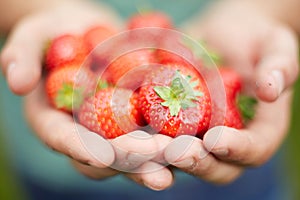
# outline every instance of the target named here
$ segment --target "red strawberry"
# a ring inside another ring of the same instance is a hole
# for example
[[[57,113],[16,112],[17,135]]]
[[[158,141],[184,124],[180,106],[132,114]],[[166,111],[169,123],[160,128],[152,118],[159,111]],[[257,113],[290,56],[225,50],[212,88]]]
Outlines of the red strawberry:
[[[243,127],[243,121],[241,113],[239,110],[238,105],[238,96],[241,91],[242,85],[242,80],[239,74],[238,74],[233,70],[229,68],[222,67],[219,71],[223,81],[225,90],[226,98],[227,103],[226,110],[224,125],[227,126],[239,129]]]
[[[127,27],[130,30],[138,28],[151,27],[156,27],[169,29],[173,28],[173,24],[170,18],[165,14],[160,12],[155,11],[153,12],[147,12],[139,14],[133,16],[128,20]]]
[[[161,42],[160,43],[157,50],[156,50],[155,54],[159,63],[162,64],[168,64],[183,65],[188,67],[189,68],[193,68],[199,70],[203,69],[203,67],[201,63],[197,57],[199,54],[200,49],[198,47],[197,51],[194,49],[190,47],[190,43],[194,44],[193,42],[183,36],[179,35],[171,35],[165,40]]]
[[[239,109],[238,102],[238,97],[241,91],[242,85],[242,80],[240,76],[233,69],[223,67],[219,69],[219,70],[223,83],[226,97],[225,106],[219,104],[224,101],[213,100],[213,110],[214,111],[213,115],[217,115],[217,119],[213,126],[220,125],[222,125],[239,129],[243,127],[243,120],[242,115]]]
[[[117,31],[114,29],[108,26],[103,25],[99,25],[89,29],[84,35],[83,37],[86,44],[88,50],[91,54],[89,55],[91,59],[92,62],[90,64],[91,70],[95,72],[96,73],[101,74],[104,67],[108,64],[109,60],[109,58],[111,55],[110,48],[108,48],[108,45],[103,46],[96,48],[96,47],[107,39],[114,35]]]
[[[46,53],[46,69],[51,70],[57,67],[59,67],[67,65],[81,65],[82,63],[85,59],[88,53],[88,51],[82,37],[77,36],[68,34],[67,34],[56,38],[52,41]]]
[[[192,52],[191,52],[186,49],[187,50],[183,52],[178,54],[176,50],[176,52],[173,52],[161,49],[157,49],[156,51],[156,55],[157,59],[160,64],[169,64],[186,65],[192,65],[190,62],[193,58]]]
[[[70,66],[66,66],[61,68],[55,68],[54,70],[50,71],[46,79],[45,88],[50,104],[59,109],[65,111],[69,112],[76,111],[79,107],[86,96],[95,89],[95,85],[94,76],[92,72],[86,68],[80,68],[74,64]]]
[[[89,51],[93,50],[96,46],[105,40],[114,35],[117,31],[109,26],[99,25],[89,29],[84,35],[83,37]]]
[[[145,87],[144,85],[140,90],[140,102],[141,110],[147,123],[155,130],[160,133],[173,137],[184,134],[202,136],[208,128],[210,120],[211,110],[211,104],[209,95],[205,84],[200,75],[188,70],[183,66],[169,67],[167,66],[153,71]],[[183,74],[173,69],[175,68],[182,69]]]
[[[232,69],[227,67],[220,67],[219,70],[219,72],[223,81],[224,85],[224,87],[227,97],[231,99],[228,100],[234,100],[241,91],[242,87],[242,79],[239,74]]]
[[[98,91],[95,95],[87,99],[82,105],[78,114],[79,123],[83,125],[93,132],[97,133],[106,138],[110,138],[111,139],[127,133],[137,129],[139,125],[143,125],[143,119],[138,109],[138,96],[137,94],[125,89],[117,89],[115,92],[114,88],[107,88]]]
[[[140,85],[144,78],[144,76],[150,68],[146,66],[150,64],[157,63],[152,50],[148,49],[142,49],[125,54],[119,57],[110,64],[104,73],[104,77],[111,83],[115,85],[117,84],[123,87],[134,89]]]

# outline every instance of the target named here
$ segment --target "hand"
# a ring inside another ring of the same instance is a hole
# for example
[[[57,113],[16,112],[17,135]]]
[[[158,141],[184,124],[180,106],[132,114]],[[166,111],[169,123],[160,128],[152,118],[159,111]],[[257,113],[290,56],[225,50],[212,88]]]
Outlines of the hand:
[[[225,64],[235,68],[243,77],[249,89],[261,99],[265,101],[272,101],[276,100],[284,89],[292,85],[298,77],[298,43],[296,34],[292,29],[278,19],[274,18],[266,11],[262,9],[250,1],[241,1],[230,0],[219,3],[211,9],[208,9],[208,14],[196,19],[186,25],[187,32],[196,38],[200,38],[207,42],[209,46],[223,57]]]
[[[108,7],[91,4],[87,2],[62,0],[64,1],[49,1],[49,6],[44,5],[40,10],[28,14],[17,23],[13,28],[1,53],[0,59],[3,73],[6,77],[9,86],[13,92],[19,95],[23,95],[28,93],[36,87],[41,78],[43,56],[46,45],[51,39],[65,33],[78,33],[80,34],[89,27],[98,24],[107,24],[107,22],[116,27],[120,26],[119,20]]]
[[[291,91],[287,89],[274,103],[267,103],[260,101],[257,106],[256,117],[245,129],[238,130],[222,126],[216,127],[209,130],[205,135],[203,141],[197,138],[190,136],[181,136],[174,139],[167,147],[165,151],[165,159],[171,164],[186,172],[194,175],[210,182],[218,184],[228,183],[233,181],[240,176],[245,167],[260,166],[270,159],[279,147],[286,135],[288,127],[290,113]]]
[[[215,183],[227,183],[237,179],[245,167],[254,166],[260,166],[273,156],[286,136],[289,122],[291,99],[291,92],[289,88],[297,78],[298,72],[298,50],[296,37],[292,30],[275,19],[270,18],[253,5],[242,1],[225,1],[210,11],[208,15],[189,24],[190,31],[194,37],[203,39],[223,56],[227,66],[231,66],[241,73],[245,81],[247,92],[254,94],[260,99],[258,104],[255,118],[245,129],[237,130],[226,127],[215,127],[208,131],[204,137],[203,141],[189,136],[180,136],[170,143],[165,152],[165,159],[170,163],[186,172]]]
[[[75,123],[71,116],[55,109],[51,107],[48,103],[44,93],[43,81],[41,76],[43,51],[46,43],[52,38],[64,33],[80,33],[91,25],[97,24],[109,21],[114,25],[115,17],[108,11],[86,3],[71,1],[71,4],[62,2],[57,5],[41,11],[29,15],[18,23],[13,30],[1,54],[1,63],[9,85],[12,91],[20,95],[28,94],[25,98],[24,102],[26,118],[39,138],[50,148],[69,157],[76,168],[82,173],[92,178],[100,179],[112,176],[121,173],[138,183],[153,189],[158,190],[164,189],[170,186],[173,181],[173,176],[170,170],[157,162],[150,161],[151,159],[158,156],[160,146],[157,143],[158,137],[150,137],[147,133],[140,131],[109,141],[89,131],[83,127]],[[142,136],[149,136],[145,145],[141,140],[137,141],[136,137]]]
[[[26,118],[39,138],[50,148],[71,158],[73,165],[83,174],[94,179],[101,179],[116,175],[121,173],[140,184],[155,190],[161,190],[170,186],[173,181],[173,176],[170,170],[165,166],[154,160],[162,161],[161,151],[169,142],[169,138],[158,135],[152,136],[142,131],[133,132],[108,141],[94,133],[90,132],[82,126],[75,123],[74,119],[70,115],[55,109],[48,104],[44,91],[43,83],[40,83],[34,91],[25,97],[24,103]]]

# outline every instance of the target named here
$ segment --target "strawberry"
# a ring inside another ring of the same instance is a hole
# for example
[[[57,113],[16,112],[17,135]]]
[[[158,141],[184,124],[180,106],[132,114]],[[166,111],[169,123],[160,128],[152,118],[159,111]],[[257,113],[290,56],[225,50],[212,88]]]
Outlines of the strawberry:
[[[242,128],[243,126],[243,121],[242,116],[238,108],[237,103],[237,99],[238,95],[241,91],[242,85],[242,80],[240,76],[235,71],[228,68],[223,67],[219,69],[219,70],[224,86],[226,97],[226,109],[224,122],[224,126],[232,127],[238,129]]]
[[[54,39],[50,44],[49,48],[47,50],[45,63],[46,61],[46,69],[49,70],[66,65],[81,65],[85,59],[88,53],[87,47],[86,46],[82,37],[77,36],[69,34],[65,34]]]
[[[191,65],[191,63],[189,62],[193,57],[191,52],[187,50],[179,54],[177,52],[173,52],[161,49],[157,49],[155,53],[156,56],[159,63],[162,64],[170,64],[187,65]]]
[[[139,111],[138,106],[138,94],[125,89],[119,89],[115,90],[114,88],[110,87],[105,89],[99,90],[95,95],[88,98],[82,105],[78,113],[79,123],[83,125],[92,131],[106,138],[112,139],[125,134],[129,132],[137,129],[139,125],[143,125],[143,120],[142,116]]]
[[[50,103],[52,105],[56,108],[68,112],[77,111],[83,100],[91,91],[92,93],[95,86],[94,75],[89,69],[85,68],[80,68],[75,65],[66,66],[61,68],[55,68],[54,70],[50,71],[46,78],[45,87],[46,92]]]
[[[154,12],[146,12],[135,15],[130,18],[127,23],[127,28],[130,30],[138,28],[152,27],[156,27],[168,29],[172,29],[173,28],[173,24],[170,18],[165,14],[157,11],[152,11]]]
[[[143,49],[141,50],[134,51],[126,54],[122,55],[112,62],[108,67],[103,75],[110,83],[124,87],[134,89],[140,85],[143,80],[144,76],[150,68],[146,66],[157,62],[153,54],[153,50],[149,49]]]
[[[220,67],[219,70],[224,86],[225,91],[227,98],[227,100],[231,101],[235,101],[235,99],[240,92],[241,92],[242,86],[242,79],[239,74],[232,69],[227,67]]]
[[[173,137],[184,134],[202,136],[208,128],[210,120],[211,110],[211,104],[209,95],[205,84],[201,76],[193,71],[189,71],[185,66],[167,66],[165,67],[161,67],[157,70],[153,70],[149,76],[147,82],[140,90],[140,101],[141,111],[147,123],[157,132]],[[175,68],[176,68],[182,71],[175,70]]]
[[[167,36],[169,37],[165,40],[160,42],[158,48],[155,53],[157,59],[160,64],[174,64],[187,66],[190,68],[194,68],[198,70],[199,70],[203,69],[202,64],[200,61],[202,57],[198,58],[200,50],[198,46],[197,52],[194,48],[191,48],[191,44],[195,44],[192,41],[184,36],[178,35],[174,34],[176,35]]]
[[[256,103],[256,100],[250,97],[241,94],[242,84],[242,80],[239,74],[230,68],[225,67],[221,67],[219,70],[222,80],[224,87],[226,98],[226,106],[220,105],[220,101],[215,100],[213,103],[213,110],[216,111],[212,114],[219,115],[216,121],[213,126],[222,125],[234,128],[239,129],[243,128],[246,121],[253,118],[254,114],[254,107]]]
[[[83,37],[87,47],[88,51],[92,51],[96,46],[102,42],[115,34],[116,34],[117,31],[114,29],[108,26],[103,25],[99,25],[91,28],[85,33]]]
[[[109,52],[108,45],[96,48],[97,46],[118,32],[110,26],[102,25],[98,25],[89,29],[84,33],[83,38],[89,52],[90,53],[89,57],[89,59],[90,57],[92,62],[90,64],[91,70],[95,72],[96,73],[102,73],[103,68],[109,63],[109,57],[111,56],[111,52]]]

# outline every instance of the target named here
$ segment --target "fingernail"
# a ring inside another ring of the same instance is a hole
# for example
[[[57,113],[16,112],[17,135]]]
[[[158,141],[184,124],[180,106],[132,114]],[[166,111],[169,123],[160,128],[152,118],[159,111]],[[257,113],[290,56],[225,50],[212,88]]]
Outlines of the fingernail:
[[[207,151],[211,152],[215,147],[220,139],[222,135],[223,129],[223,127],[215,127],[211,129],[205,134],[204,139],[204,145]]]
[[[284,78],[283,73],[279,70],[274,70],[271,72],[271,76],[273,76],[273,78],[277,87],[277,90],[279,96],[282,92],[284,88]]]

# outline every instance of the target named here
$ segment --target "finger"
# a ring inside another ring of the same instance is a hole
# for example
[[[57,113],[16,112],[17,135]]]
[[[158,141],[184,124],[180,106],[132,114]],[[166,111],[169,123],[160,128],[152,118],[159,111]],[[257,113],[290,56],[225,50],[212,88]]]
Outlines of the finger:
[[[174,139],[170,137],[162,134],[156,134],[155,133],[154,138],[156,142],[157,148],[157,153],[155,157],[151,159],[155,162],[157,163],[161,163],[160,164],[165,166],[170,164],[165,160],[165,151],[167,147],[173,140]]]
[[[168,168],[161,165],[157,163],[149,161],[145,163],[141,166],[138,168],[139,173],[127,173],[125,174],[126,176],[134,181],[139,184],[147,187],[153,190],[157,191],[166,189],[172,185],[173,181],[174,178],[172,173]]]
[[[47,145],[51,148],[70,157],[83,163],[86,163],[95,167],[104,168],[112,164],[114,160],[114,152],[109,142],[96,134],[89,131],[83,127],[75,123],[71,116],[63,112],[56,110],[49,106],[45,98],[42,84],[40,84],[38,88],[34,90],[31,94],[26,97],[24,102],[26,118],[39,138]]]
[[[229,162],[231,162],[242,165],[253,166],[257,166],[266,162],[275,152],[279,147],[283,140],[287,132],[289,119],[290,91],[286,91],[278,100],[272,103],[267,103],[261,102],[259,103],[254,121],[245,129],[239,130],[227,127],[216,127],[209,130],[204,136],[204,145],[207,150],[215,155],[219,159]]]
[[[95,179],[102,179],[117,175],[119,172],[110,168],[104,168],[102,169],[85,164],[72,159],[71,162],[76,169],[82,174],[90,178]]]
[[[3,72],[7,79],[8,84],[11,90],[18,95],[22,95],[26,94],[35,88],[41,76],[43,50],[46,42],[48,38],[48,34],[44,32],[46,30],[40,24],[37,20],[28,20],[20,22],[12,32],[6,44],[5,45],[1,54],[1,63]]]
[[[298,58],[298,43],[296,35],[293,34],[293,32],[286,28],[277,28],[267,39],[263,44],[260,60],[256,67],[256,93],[259,98],[266,101],[272,101],[276,100],[285,88],[290,87],[294,83],[297,78],[299,69]]]
[[[242,172],[242,168],[234,165],[219,161],[203,147],[202,141],[200,139],[190,136],[185,136],[176,137],[169,145],[166,149],[165,153],[165,157],[168,162],[173,165],[188,173],[203,179],[207,181],[212,182],[218,184],[222,184],[231,182],[237,178]]]
[[[130,133],[123,135],[111,140],[110,141],[116,153],[116,159],[112,167],[120,171],[129,172],[135,172],[137,167],[150,160],[156,156],[159,151],[154,136],[143,131],[135,131]]]

